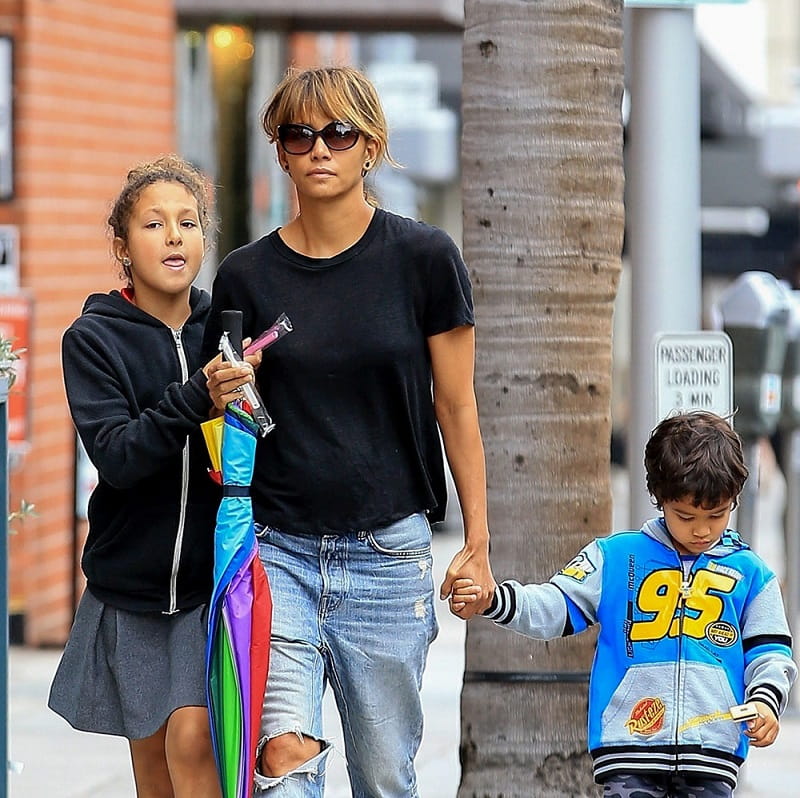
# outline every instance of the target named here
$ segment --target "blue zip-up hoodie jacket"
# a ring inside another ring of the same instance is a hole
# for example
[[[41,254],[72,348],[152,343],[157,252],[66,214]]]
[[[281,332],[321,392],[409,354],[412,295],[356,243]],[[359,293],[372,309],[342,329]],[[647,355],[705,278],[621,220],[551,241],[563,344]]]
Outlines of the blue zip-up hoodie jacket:
[[[193,287],[190,295],[191,315],[177,332],[125,299],[118,291],[88,296],[81,316],[67,329],[62,340],[62,361],[67,398],[75,427],[100,477],[89,501],[89,532],[81,559],[89,591],[104,603],[127,610],[171,613],[200,605],[210,599],[213,570],[213,533],[221,490],[208,476],[209,457],[199,425],[207,419],[212,405],[202,370],[201,340],[210,309],[209,295]]]
[[[749,745],[741,724],[730,720],[729,707],[751,700],[764,701],[779,715],[785,707],[797,669],[791,657],[791,640],[777,579],[762,560],[730,529],[714,547],[696,558],[687,574],[662,518],[648,521],[640,531],[623,531],[593,541],[547,583],[525,585],[509,580],[498,586],[487,617],[526,636],[545,639],[577,633],[598,622],[600,627],[590,681],[589,716],[589,746],[598,783],[621,773],[663,774],[673,772],[725,782],[734,788]]]

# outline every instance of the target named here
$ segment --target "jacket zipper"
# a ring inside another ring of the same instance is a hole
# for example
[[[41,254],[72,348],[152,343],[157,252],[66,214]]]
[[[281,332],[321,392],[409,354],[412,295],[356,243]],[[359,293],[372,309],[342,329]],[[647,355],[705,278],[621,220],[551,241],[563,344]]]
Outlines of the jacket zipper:
[[[181,496],[177,531],[174,549],[169,589],[169,609],[162,614],[174,614],[178,612],[177,603],[177,582],[181,556],[185,525],[189,475],[189,437],[187,436],[182,455]],[[171,329],[173,336],[180,365],[182,383],[188,379],[188,367],[181,337],[182,329]]]
[[[686,600],[690,594],[692,579],[698,559],[696,557],[688,572],[684,574],[683,565],[678,554],[679,566],[681,577],[680,597],[679,608],[680,606],[678,633],[678,647],[677,668],[675,697],[676,701],[675,744],[676,748],[675,761],[675,772],[679,773],[679,755],[677,749],[680,743],[679,732],[681,723],[678,708],[682,706],[681,696],[682,688],[683,638],[683,629],[685,616]]]

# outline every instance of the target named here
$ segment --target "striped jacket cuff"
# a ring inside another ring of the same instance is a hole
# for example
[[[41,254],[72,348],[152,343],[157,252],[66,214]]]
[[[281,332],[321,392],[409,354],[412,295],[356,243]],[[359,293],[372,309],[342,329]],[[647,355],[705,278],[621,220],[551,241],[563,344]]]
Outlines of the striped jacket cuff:
[[[503,583],[497,586],[494,592],[492,603],[488,609],[483,612],[484,616],[499,624],[508,624],[514,617],[516,610],[516,597],[513,588],[507,583]]]
[[[747,701],[760,701],[768,705],[773,711],[776,717],[779,717],[781,713],[782,698],[773,686],[765,684],[761,684],[747,691]]]

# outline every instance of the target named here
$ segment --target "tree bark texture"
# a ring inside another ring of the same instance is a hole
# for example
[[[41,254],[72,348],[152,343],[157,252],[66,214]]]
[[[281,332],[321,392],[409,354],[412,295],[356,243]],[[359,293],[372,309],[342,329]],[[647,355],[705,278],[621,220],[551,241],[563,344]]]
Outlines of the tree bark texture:
[[[492,565],[497,580],[545,581],[591,539],[610,532],[611,496],[609,471],[612,317],[619,274],[624,223],[621,102],[623,89],[622,0],[466,0],[463,60],[462,186],[464,202],[464,251],[475,291],[477,339],[476,383],[487,462]],[[468,625],[465,682],[462,694],[462,779],[459,798],[595,795],[586,743],[586,679],[593,651],[594,634],[545,643],[522,638],[476,618]]]

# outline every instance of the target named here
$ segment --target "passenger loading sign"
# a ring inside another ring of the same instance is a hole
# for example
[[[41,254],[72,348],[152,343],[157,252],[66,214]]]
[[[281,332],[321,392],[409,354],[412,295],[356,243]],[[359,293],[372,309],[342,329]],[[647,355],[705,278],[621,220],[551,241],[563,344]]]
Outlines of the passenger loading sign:
[[[656,406],[657,420],[661,420],[673,412],[697,409],[707,410],[724,417],[730,416],[733,411],[733,367],[731,340],[725,332],[700,331],[688,333],[662,333],[657,336],[655,344]]]

